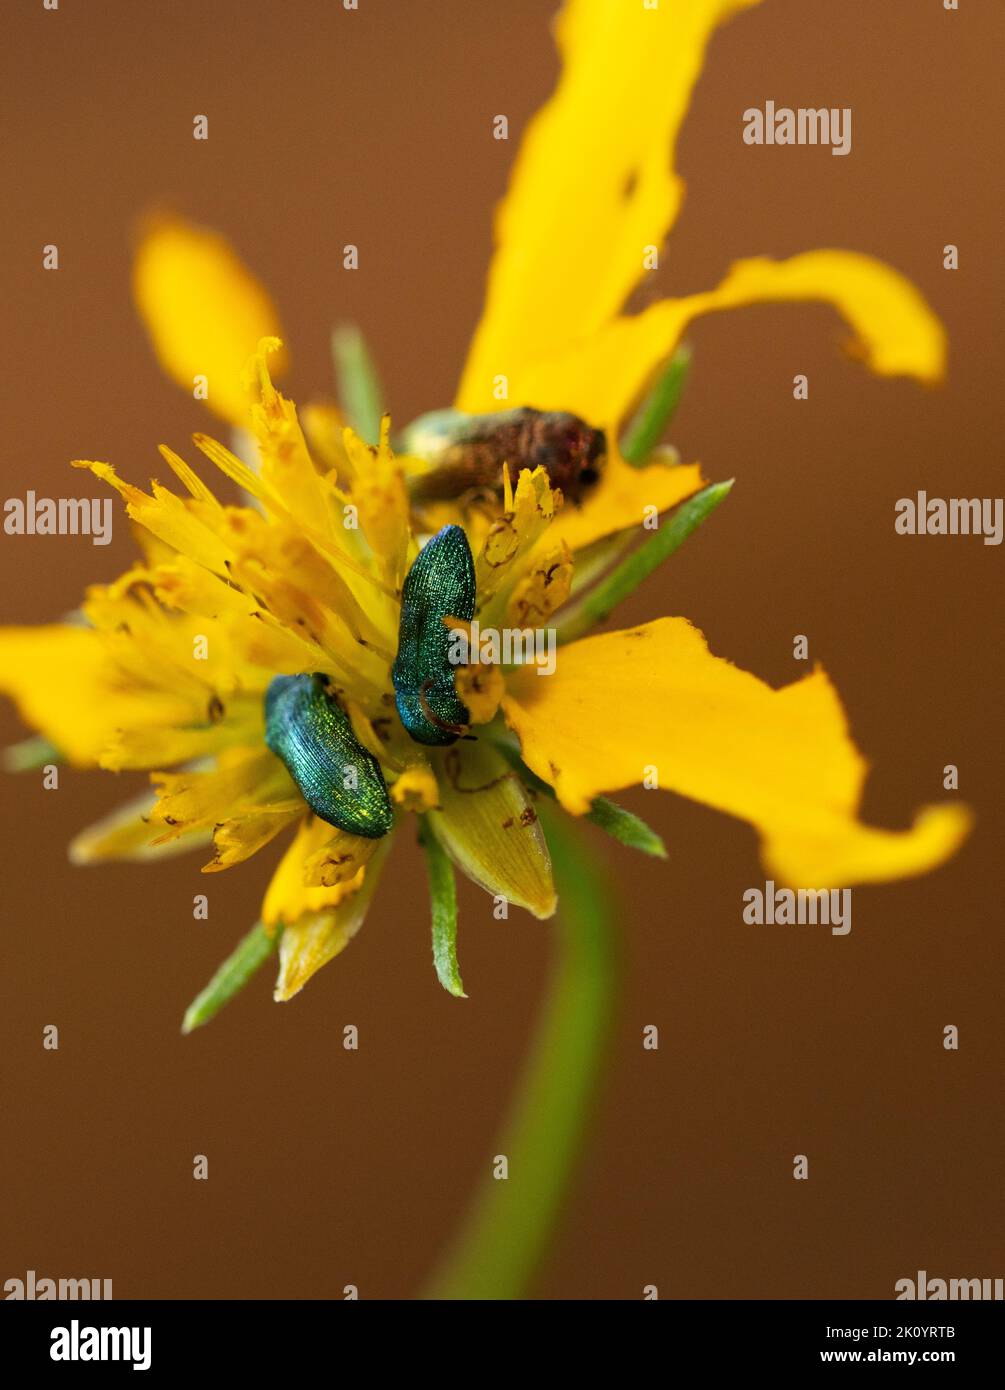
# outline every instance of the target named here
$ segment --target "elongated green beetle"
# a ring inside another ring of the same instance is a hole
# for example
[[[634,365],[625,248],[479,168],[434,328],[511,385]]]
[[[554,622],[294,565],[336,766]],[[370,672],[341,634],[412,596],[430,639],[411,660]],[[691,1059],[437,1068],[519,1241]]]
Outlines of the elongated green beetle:
[[[403,585],[398,651],[392,670],[398,712],[406,731],[420,744],[445,746],[457,740],[469,720],[468,710],[456,693],[454,681],[455,668],[449,660],[450,632],[443,620],[447,615],[469,623],[474,616],[476,595],[474,564],[466,534],[459,525],[446,525],[424,545],[409,572]]]
[[[314,814],[332,826],[366,838],[379,839],[393,828],[393,809],[378,761],[358,742],[347,714],[328,691],[326,678],[321,673],[274,677],[269,686],[265,698],[266,744],[285,765]]]
[[[544,466],[552,483],[570,500],[577,503],[598,479],[607,450],[605,432],[593,428],[574,414],[523,407],[497,413],[470,415],[450,409],[429,412],[408,425],[401,437],[402,450],[429,461],[433,466],[426,472],[415,475],[409,483],[412,500],[420,503],[456,498],[474,490],[501,490],[502,466],[507,463],[514,485],[520,469]]]

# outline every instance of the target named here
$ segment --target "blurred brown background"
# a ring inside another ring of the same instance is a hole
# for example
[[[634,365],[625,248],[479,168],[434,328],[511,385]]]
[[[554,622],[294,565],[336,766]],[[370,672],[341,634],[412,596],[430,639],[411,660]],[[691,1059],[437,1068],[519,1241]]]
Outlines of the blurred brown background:
[[[942,766],[953,761],[980,827],[957,861],[926,879],[854,891],[853,931],[742,925],[741,892],[764,881],[749,828],[669,796],[624,796],[667,837],[668,865],[609,848],[621,890],[625,994],[592,1145],[538,1292],[550,1298],[637,1298],[649,1282],[665,1297],[889,1297],[903,1275],[1001,1276],[1002,881],[996,816],[1001,784],[1001,550],[974,539],[895,536],[893,502],[922,488],[939,497],[1000,495],[1000,180],[1002,6],[934,0],[768,0],[715,38],[679,152],[689,192],[661,281],[671,293],[708,287],[736,256],[837,245],[879,254],[914,278],[946,321],[953,342],[950,382],[939,392],[872,378],[835,351],[842,330],[825,308],[770,307],[717,316],[694,327],[695,373],[673,439],[713,477],[738,476],[729,503],[618,616],[626,623],[681,612],[703,627],[714,650],[778,684],[801,675],[791,640],[803,632],[842,690],[858,743],[875,764],[865,810],[878,824],[904,825],[920,803],[942,798]],[[3,778],[4,874],[0,1275],[110,1276],[117,1297],[338,1297],[347,1282],[371,1298],[414,1294],[488,1164],[549,965],[549,927],[518,914],[495,923],[483,894],[463,888],[461,951],[468,1002],[448,999],[432,975],[422,864],[404,845],[361,936],[291,1004],[275,1007],[264,974],[204,1032],[180,1038],[182,1010],[254,917],[274,852],[220,878],[199,878],[196,857],[153,868],[70,869],[64,847],[74,831],[132,792],[139,779],[65,773],[59,793],[43,793],[39,777]],[[58,12],[21,0],[5,15],[3,495],[91,495],[69,458],[106,458],[137,482],[159,471],[158,442],[181,448],[206,415],[160,376],[129,302],[129,230],[148,206],[162,202],[225,232],[276,296],[295,359],[290,386],[299,399],[329,387],[328,328],[340,317],[365,325],[398,421],[449,401],[480,304],[491,222],[523,124],[551,89],[556,67],[543,0],[362,0],[355,14],[327,0],[276,6],[239,0],[63,1]],[[132,556],[122,523],[107,551],[80,539],[0,537],[0,621],[44,621],[71,609],[86,581],[113,577]],[[853,152],[743,146],[740,113],[771,98],[780,104],[853,107]],[[192,921],[192,893],[210,892],[210,921]],[[41,246],[59,244],[59,273],[41,272]],[[510,115],[511,143],[491,140],[494,114]],[[345,241],[361,246],[361,270],[341,270]],[[792,402],[794,373],[809,374],[810,401]],[[642,1027],[660,1025],[661,1050],[642,1051]],[[192,141],[192,115],[209,115],[209,142]],[[193,1154],[209,1155],[210,1181],[192,1181]],[[795,1153],[810,1155],[810,1182],[791,1178]],[[960,245],[960,270],[942,270],[944,243]],[[60,1026],[60,1051],[42,1051],[44,1024]],[[960,1052],[942,1050],[944,1024],[959,1025]],[[344,1024],[360,1027],[360,1052],[342,1050]],[[20,727],[5,705],[0,732],[10,742]]]

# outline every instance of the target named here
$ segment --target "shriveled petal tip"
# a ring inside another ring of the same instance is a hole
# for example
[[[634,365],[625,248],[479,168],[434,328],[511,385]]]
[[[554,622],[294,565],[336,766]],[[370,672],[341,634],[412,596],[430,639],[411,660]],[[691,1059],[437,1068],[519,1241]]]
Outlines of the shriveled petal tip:
[[[638,783],[668,789],[750,822],[760,832],[765,866],[780,879],[802,888],[840,887],[856,881],[881,881],[925,872],[947,859],[961,843],[971,823],[968,810],[953,805],[924,809],[910,830],[896,832],[874,829],[857,820],[867,766],[850,737],[841,702],[821,669],[779,691],[709,652],[704,636],[683,619],[671,618],[563,646],[554,675],[540,679],[531,668],[518,669],[509,675],[503,713],[519,737],[526,765],[552,785],[566,810],[583,815],[598,794]]]
[[[528,365],[510,388],[512,398],[531,399],[546,408],[570,410],[600,421],[622,421],[662,362],[674,351],[689,323],[704,314],[761,303],[817,301],[831,304],[854,332],[847,350],[880,376],[906,375],[931,386],[944,376],[947,334],[919,290],[900,273],[876,259],[848,251],[818,249],[780,262],[763,257],[737,261],[716,289],[679,299],[660,301],[638,315],[613,319],[595,334],[552,361]]]
[[[245,424],[249,412],[241,378],[246,363],[263,337],[281,337],[278,316],[268,295],[221,235],[177,217],[163,215],[152,219],[142,231],[133,262],[133,296],[163,370],[190,394],[197,390],[196,378],[205,378],[205,400],[213,411],[235,425]],[[273,370],[279,373],[284,363],[273,361]]]
[[[479,886],[542,919],[553,915],[557,902],[547,844],[527,789],[503,757],[484,742],[457,744],[446,753],[439,779],[441,808],[427,812],[438,839],[458,867]]]

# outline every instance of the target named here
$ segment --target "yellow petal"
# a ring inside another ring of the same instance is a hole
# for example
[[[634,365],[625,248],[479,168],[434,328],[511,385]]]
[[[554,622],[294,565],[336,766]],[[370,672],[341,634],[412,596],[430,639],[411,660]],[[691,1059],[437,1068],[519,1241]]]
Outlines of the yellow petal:
[[[221,539],[217,529],[217,509],[211,505],[199,504],[193,499],[186,501],[155,481],[151,483],[151,495],[119,478],[114,468],[106,463],[88,460],[73,460],[73,467],[86,469],[118,491],[125,501],[128,515],[166,544],[217,574],[226,577],[231,552]]]
[[[73,864],[82,865],[118,860],[150,862],[185,852],[208,843],[210,836],[208,829],[192,830],[171,841],[157,844],[151,843],[158,829],[150,824],[150,816],[156,802],[153,793],[145,793],[114,810],[76,835],[69,846],[69,858]]]
[[[525,786],[503,757],[483,741],[455,745],[444,757],[440,778],[440,809],[428,812],[438,839],[461,870],[492,895],[499,896],[543,919],[555,912],[556,899],[547,844]]]
[[[318,856],[328,849],[333,835],[333,827],[313,816],[306,816],[300,826],[296,836],[277,868],[267,890],[262,915],[266,926],[272,927],[284,922],[288,927],[304,915],[334,908],[361,888],[370,867],[362,862],[354,875],[327,886],[312,885],[307,882],[318,863]],[[386,835],[378,844],[385,847],[391,837]]]
[[[282,352],[282,343],[278,338],[265,337],[257,345],[246,366],[243,379],[248,396],[251,429],[259,448],[261,463],[261,476],[266,488],[277,496],[290,514],[300,522],[327,531],[331,529],[322,479],[311,458],[294,403],[275,389],[268,360]]]
[[[163,371],[191,394],[196,375],[208,378],[207,404],[221,417],[238,426],[247,422],[247,399],[242,384],[242,370],[262,337],[281,336],[278,317],[269,297],[221,235],[175,217],[160,217],[151,221],[138,244],[133,267],[133,295]]]
[[[439,790],[435,776],[428,764],[416,762],[406,767],[390,787],[391,798],[395,805],[406,811],[423,812],[439,805]]]
[[[549,535],[547,544],[539,547],[536,557],[510,595],[506,617],[507,626],[522,628],[526,626],[540,627],[570,597],[573,573],[572,559],[568,545],[563,541],[554,546]]]
[[[644,247],[661,245],[681,202],[682,184],[672,169],[674,148],[711,32],[725,17],[755,0],[665,0],[655,8],[606,0],[570,0],[561,13],[557,31],[563,66],[557,91],[527,128],[495,229],[496,250],[490,273],[486,307],[464,370],[457,405],[471,411],[498,409],[492,394],[496,374],[510,377],[510,402],[552,408],[558,405],[526,395],[521,385],[528,362],[557,358],[612,319],[643,275]]]
[[[370,862],[380,845],[380,841],[359,836],[328,826],[328,837],[321,846],[305,859],[303,869],[303,880],[306,887],[333,887],[355,879],[358,887],[360,870]]]
[[[653,506],[660,515],[699,490],[704,484],[700,465],[671,464],[654,461],[643,467],[633,467],[622,459],[616,448],[611,448],[600,481],[580,506],[566,505],[549,528],[546,539],[548,546],[561,540],[575,553],[599,540],[631,528],[640,528]]]
[[[380,871],[389,848],[390,837],[384,837],[365,871],[365,880],[357,891],[344,895],[336,905],[328,909],[311,910],[300,915],[296,921],[285,926],[280,942],[280,968],[274,994],[276,1002],[287,1001],[302,988],[319,969],[343,950],[362,925],[380,877]],[[310,891],[333,893],[332,889]]]
[[[921,873],[938,865],[955,851],[967,833],[971,817],[964,807],[949,804],[923,809],[911,829],[894,833],[864,826],[856,819],[867,767],[851,739],[838,695],[821,669],[778,691],[708,651],[704,636],[682,618],[667,618],[630,630],[588,638],[561,649],[555,674],[542,678],[526,667],[510,674],[503,712],[519,736],[527,766],[553,785],[562,804],[575,815],[584,813],[596,795],[658,777],[658,785],[748,821],[760,831],[764,866],[779,879],[803,888],[830,888]]]
[[[303,801],[299,796],[260,808],[250,807],[230,816],[215,826],[212,833],[213,859],[201,868],[204,873],[219,872],[244,862],[255,854],[291,823],[303,815]]]
[[[509,594],[528,568],[531,554],[551,525],[561,504],[561,494],[554,493],[544,467],[539,467],[520,471],[515,493],[511,493],[507,480],[504,514],[492,524],[474,563],[480,620],[485,627],[503,624]]]
[[[487,724],[495,717],[505,690],[505,682],[498,665],[480,663],[457,667],[455,678],[455,690],[463,705],[467,708],[470,725]]]
[[[409,517],[409,501],[401,462],[391,451],[389,440],[390,420],[386,414],[381,421],[379,445],[370,447],[350,429],[344,429],[343,441],[354,477],[352,495],[364,534],[380,564],[385,580],[391,588],[398,590],[404,577],[410,540]]]
[[[848,349],[881,376],[909,375],[931,385],[945,373],[946,333],[920,292],[898,272],[871,257],[840,250],[816,250],[780,262],[762,257],[736,262],[716,289],[675,300],[662,300],[635,317],[619,317],[557,359],[529,364],[511,383],[511,399],[532,400],[539,408],[571,410],[610,428],[620,422],[661,363],[673,352],[689,322],[702,314],[764,302],[822,301],[831,304],[854,331]]]
[[[212,827],[224,820],[237,809],[296,797],[297,789],[282,763],[268,749],[257,747],[239,747],[225,752],[214,767],[189,769],[176,773],[154,772],[151,778],[157,789],[157,804],[151,815],[152,823],[167,840],[196,826]]]
[[[149,722],[152,713],[144,692],[120,684],[101,634],[84,626],[56,625],[0,629],[0,690],[14,699],[25,722],[45,735],[71,764],[94,767],[120,727]],[[185,701],[172,701],[169,695],[167,713],[187,714]]]

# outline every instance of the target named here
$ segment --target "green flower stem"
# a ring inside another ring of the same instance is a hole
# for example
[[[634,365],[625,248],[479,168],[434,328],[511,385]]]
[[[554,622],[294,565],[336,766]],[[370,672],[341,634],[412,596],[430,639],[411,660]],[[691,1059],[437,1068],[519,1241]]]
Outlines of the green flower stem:
[[[608,1036],[615,986],[616,963],[604,875],[568,820],[541,803],[561,905],[555,928],[557,960],[530,1055],[508,1123],[494,1150],[508,1159],[507,1179],[485,1178],[457,1239],[423,1296],[430,1299],[467,1300],[505,1300],[522,1298],[545,1253],[578,1158]]]
[[[604,619],[683,543],[719,505],[731,490],[733,479],[705,488],[678,507],[669,518],[662,521],[658,529],[647,541],[629,555],[580,599],[569,607],[560,615],[556,624],[557,642],[562,643],[579,638]]]

